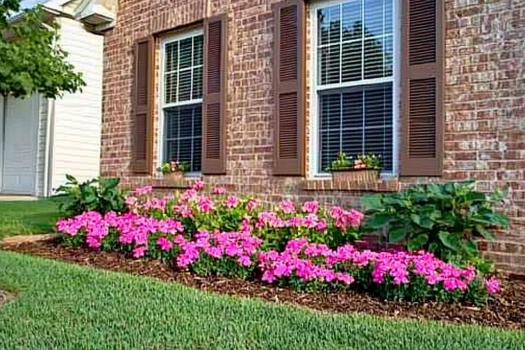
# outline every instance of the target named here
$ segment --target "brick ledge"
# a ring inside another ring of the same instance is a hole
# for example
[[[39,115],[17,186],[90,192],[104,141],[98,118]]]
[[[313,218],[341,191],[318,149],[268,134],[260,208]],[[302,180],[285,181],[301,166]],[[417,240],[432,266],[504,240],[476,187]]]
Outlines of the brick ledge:
[[[175,180],[171,179],[161,178],[153,178],[151,182],[154,189],[187,189],[191,188],[194,183],[201,178],[192,177],[190,178],[183,178]]]
[[[308,191],[348,191],[371,192],[400,192],[400,184],[397,179],[379,180],[371,182],[367,181],[351,181],[347,180],[343,181],[335,181],[331,179],[308,179],[303,181],[302,186],[303,190]]]

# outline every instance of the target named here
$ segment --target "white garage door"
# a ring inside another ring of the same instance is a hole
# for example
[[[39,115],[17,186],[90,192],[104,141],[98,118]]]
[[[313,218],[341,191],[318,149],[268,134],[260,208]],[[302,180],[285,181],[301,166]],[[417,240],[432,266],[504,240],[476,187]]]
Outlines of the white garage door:
[[[35,195],[37,151],[38,139],[38,105],[39,99],[36,95],[30,98],[20,99],[8,98],[7,114],[5,116],[5,138],[3,154],[3,168],[1,180],[2,184],[1,189],[3,193]]]

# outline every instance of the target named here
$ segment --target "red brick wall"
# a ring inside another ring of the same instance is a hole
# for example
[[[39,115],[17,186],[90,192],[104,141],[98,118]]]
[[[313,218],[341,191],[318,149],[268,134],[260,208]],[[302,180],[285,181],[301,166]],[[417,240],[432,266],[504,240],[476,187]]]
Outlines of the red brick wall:
[[[128,186],[147,183],[152,179],[133,177],[130,171],[131,141],[131,105],[133,68],[132,45],[135,40],[157,32],[183,26],[216,14],[227,13],[229,18],[227,145],[227,175],[219,177],[204,177],[206,182],[226,185],[239,193],[254,193],[268,201],[276,201],[286,197],[297,200],[314,199],[356,207],[362,191],[336,190],[338,186],[326,182],[314,183],[295,178],[277,178],[272,176],[273,125],[272,67],[271,56],[273,22],[271,7],[274,0],[119,0],[116,28],[107,33],[105,46],[104,107],[101,172],[106,176],[120,176]],[[488,245],[490,256],[498,262],[500,267],[519,272],[525,272],[525,58],[525,0],[446,0],[446,104],[444,180],[478,179],[479,188],[486,191],[509,184],[511,188],[511,200],[507,208],[513,223],[509,231],[499,235],[497,241]],[[430,179],[400,179],[399,184],[382,184],[382,186],[403,186],[416,182],[426,182]],[[305,190],[322,187],[326,190]]]

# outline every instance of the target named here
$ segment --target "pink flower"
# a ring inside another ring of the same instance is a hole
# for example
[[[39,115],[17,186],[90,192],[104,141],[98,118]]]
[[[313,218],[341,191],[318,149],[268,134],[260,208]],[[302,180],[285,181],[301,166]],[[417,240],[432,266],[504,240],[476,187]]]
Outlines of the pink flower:
[[[243,256],[245,255],[238,257],[238,261],[241,266],[247,267],[251,265],[252,263],[251,259],[247,256]]]
[[[320,206],[319,207],[319,203],[316,201],[308,201],[303,204],[302,209],[304,212],[312,214],[317,214],[318,211]]]
[[[153,188],[150,184],[149,186],[139,187],[141,188],[136,188],[135,192],[139,195],[144,195],[148,194],[152,192]]]
[[[276,280],[276,277],[271,270],[266,270],[263,274],[261,280],[267,282],[271,284]]]
[[[173,243],[164,237],[160,237],[157,241],[157,243],[163,251],[170,251],[173,246]]]
[[[214,194],[220,195],[226,193],[226,189],[223,187],[215,187],[213,191],[213,195]]]
[[[258,202],[254,200],[250,200],[247,204],[247,209],[250,211],[252,211],[257,208],[259,204]]]
[[[322,219],[317,224],[315,228],[318,231],[325,231],[327,228],[327,224],[326,220]]]
[[[144,256],[147,249],[145,246],[142,246],[135,248],[132,253],[134,258],[139,258]]]
[[[200,211],[204,213],[208,213],[212,211],[213,209],[213,201],[209,198],[205,196],[203,196],[199,199],[198,203],[198,207]]]
[[[493,277],[491,277],[491,278],[485,281],[485,287],[488,293],[492,294],[496,294],[500,292],[500,285],[498,280]]]
[[[279,203],[279,207],[284,213],[289,214],[294,213],[296,209],[294,204],[293,201],[288,200],[284,200]]]
[[[230,195],[224,203],[226,207],[231,208],[232,208],[236,207],[239,201],[238,197],[237,197],[234,195]]]
[[[354,168],[357,169],[361,169],[366,167],[364,163],[360,160],[356,160],[354,164]]]
[[[191,210],[188,206],[184,204],[179,204],[181,205],[174,206],[173,210],[184,218],[189,218],[193,216],[193,214]]]
[[[187,201],[192,200],[197,198],[198,194],[196,190],[194,189],[190,189],[182,193],[181,199],[184,201]]]
[[[202,180],[198,180],[196,181],[195,181],[192,187],[195,191],[199,191],[203,189],[204,187],[204,182]]]

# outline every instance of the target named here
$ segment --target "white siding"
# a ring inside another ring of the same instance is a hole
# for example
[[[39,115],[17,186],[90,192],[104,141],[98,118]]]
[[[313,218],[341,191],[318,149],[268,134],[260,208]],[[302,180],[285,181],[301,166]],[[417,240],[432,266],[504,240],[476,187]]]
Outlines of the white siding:
[[[62,99],[58,99],[55,104],[54,131],[52,146],[53,152],[53,168],[51,184],[52,189],[55,189],[65,181],[65,175],[70,174],[82,180],[97,177],[100,171],[100,156],[102,105],[103,44],[103,36],[93,34],[86,31],[81,23],[72,19],[60,18],[61,32],[61,47],[69,53],[68,59],[82,75],[87,85],[78,93],[65,95]]]

